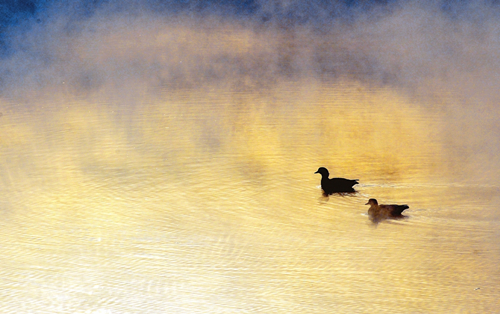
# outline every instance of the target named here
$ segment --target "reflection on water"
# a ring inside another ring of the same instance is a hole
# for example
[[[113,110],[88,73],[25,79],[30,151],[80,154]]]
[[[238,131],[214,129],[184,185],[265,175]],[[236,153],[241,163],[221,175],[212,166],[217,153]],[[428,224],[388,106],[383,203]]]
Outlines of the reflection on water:
[[[140,105],[120,108],[104,103],[76,100],[66,105],[46,103],[45,109],[23,110],[21,104],[2,104],[0,150],[1,209],[0,300],[3,313],[288,313],[374,312],[405,313],[494,312],[499,308],[498,233],[500,222],[496,207],[499,200],[498,185],[469,184],[457,180],[464,165],[452,163],[439,132],[443,117],[430,113],[388,90],[368,90],[354,84],[296,84],[265,91],[221,90],[167,93],[160,99],[143,100]],[[357,194],[322,197],[316,168],[326,166],[333,176],[360,178]],[[374,228],[367,216],[367,199],[376,197],[380,202],[409,204],[405,219],[385,221]]]

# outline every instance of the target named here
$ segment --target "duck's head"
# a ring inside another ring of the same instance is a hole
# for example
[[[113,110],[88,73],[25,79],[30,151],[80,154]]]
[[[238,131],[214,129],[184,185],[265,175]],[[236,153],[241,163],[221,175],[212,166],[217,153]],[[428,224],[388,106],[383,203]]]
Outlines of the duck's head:
[[[322,167],[321,167],[314,173],[320,173],[323,177],[325,174],[328,178],[329,175],[329,171],[326,168]]]
[[[367,203],[364,205],[378,205],[378,204],[377,200],[372,198],[373,199],[369,199]]]

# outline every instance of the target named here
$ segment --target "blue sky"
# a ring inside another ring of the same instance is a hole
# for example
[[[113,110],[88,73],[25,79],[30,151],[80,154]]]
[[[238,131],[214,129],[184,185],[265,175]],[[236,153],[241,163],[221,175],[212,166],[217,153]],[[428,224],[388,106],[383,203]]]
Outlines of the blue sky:
[[[4,0],[0,6],[0,24],[4,27],[22,24],[24,21],[32,19],[42,22],[54,17],[54,14],[66,14],[70,12],[76,18],[89,18],[99,9],[106,6],[114,7],[116,11],[122,11],[135,10],[139,7],[152,13],[167,15],[185,13],[202,14],[216,14],[241,18],[245,17],[265,22],[271,20],[276,21],[285,20],[289,23],[308,23],[329,22],[330,19],[352,17],[361,12],[365,13],[377,9],[383,8],[389,10],[413,1],[379,0],[360,1],[356,0],[343,0],[331,1],[325,0],[291,1],[227,0],[137,0],[71,0],[67,1],[57,0]],[[498,1],[478,1],[443,0],[439,1],[426,1],[432,6],[452,15],[460,15],[481,3],[481,5],[498,5]],[[44,14],[52,8],[50,17]]]

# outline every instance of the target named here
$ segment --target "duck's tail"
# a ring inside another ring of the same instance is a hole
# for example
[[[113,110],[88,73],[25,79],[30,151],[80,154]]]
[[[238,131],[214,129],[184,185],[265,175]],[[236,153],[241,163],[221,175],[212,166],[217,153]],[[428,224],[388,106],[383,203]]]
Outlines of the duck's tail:
[[[395,205],[392,211],[392,215],[397,216],[401,215],[403,211],[409,208],[409,206],[407,205]]]

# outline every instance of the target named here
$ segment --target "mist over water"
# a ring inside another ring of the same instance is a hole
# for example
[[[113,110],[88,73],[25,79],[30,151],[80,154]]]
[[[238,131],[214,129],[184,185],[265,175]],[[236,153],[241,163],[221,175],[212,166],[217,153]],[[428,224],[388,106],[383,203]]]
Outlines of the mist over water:
[[[447,167],[467,181],[497,180],[499,166],[494,158],[498,152],[498,115],[499,31],[498,6],[474,1],[467,5],[441,6],[436,2],[378,5],[368,9],[312,6],[306,10],[296,2],[263,5],[258,3],[250,15],[222,14],[223,8],[208,5],[201,13],[184,8],[177,14],[168,11],[169,6],[151,2],[126,2],[122,4],[104,3],[83,11],[84,4],[50,6],[36,15],[4,31],[9,53],[1,61],[3,106],[14,103],[13,112],[44,108],[48,117],[66,107],[77,110],[87,107],[81,102],[106,104],[95,108],[115,107],[115,113],[126,116],[150,103],[157,103],[180,90],[203,91],[217,89],[229,91],[268,90],[291,81],[313,86],[326,83],[352,82],[371,90],[379,88],[390,90],[433,120],[440,119],[440,125],[431,138],[445,148]],[[372,104],[383,112],[392,106],[392,99]],[[312,105],[304,102],[291,109],[300,112]],[[211,135],[223,137],[227,134],[213,131]]]
[[[325,313],[380,312],[399,313],[492,312],[498,308],[499,217],[497,207],[499,193],[500,9],[490,2],[371,2],[364,6],[341,3],[283,1],[216,4],[209,2],[112,1],[108,2],[37,3],[3,25],[0,70],[0,232],[3,239],[0,302],[5,313],[28,313],[48,311],[55,313],[231,313],[236,312]],[[329,167],[331,175],[360,180],[358,195],[321,197],[317,167]],[[373,225],[368,222],[366,200],[376,197],[380,202],[409,203],[407,219]]]

